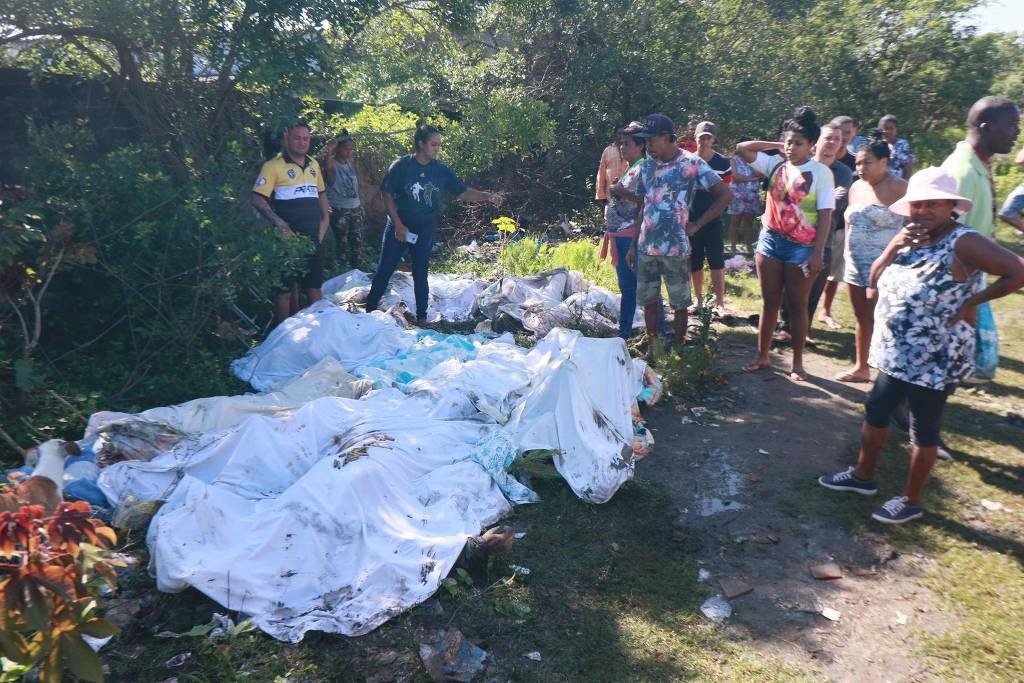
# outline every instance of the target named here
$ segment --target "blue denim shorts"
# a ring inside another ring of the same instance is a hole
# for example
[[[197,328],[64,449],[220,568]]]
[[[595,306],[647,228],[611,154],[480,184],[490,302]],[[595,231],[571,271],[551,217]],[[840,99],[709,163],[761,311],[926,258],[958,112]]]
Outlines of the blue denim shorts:
[[[813,245],[807,245],[796,242],[775,231],[762,226],[755,251],[757,253],[786,263],[798,265],[806,262],[813,251]]]

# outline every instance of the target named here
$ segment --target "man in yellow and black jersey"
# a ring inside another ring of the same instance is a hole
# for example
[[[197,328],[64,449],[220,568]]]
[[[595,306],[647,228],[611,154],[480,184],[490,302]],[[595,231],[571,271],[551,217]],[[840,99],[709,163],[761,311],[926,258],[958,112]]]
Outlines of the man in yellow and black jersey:
[[[277,227],[282,237],[288,239],[309,239],[316,245],[303,270],[295,273],[283,283],[284,291],[279,292],[275,299],[275,325],[298,311],[298,298],[291,295],[296,282],[306,289],[309,304],[320,299],[323,279],[322,242],[329,225],[329,208],[323,177],[317,161],[307,155],[310,147],[311,134],[309,126],[300,120],[286,129],[283,137],[282,152],[264,164],[253,188],[252,203],[255,209]]]

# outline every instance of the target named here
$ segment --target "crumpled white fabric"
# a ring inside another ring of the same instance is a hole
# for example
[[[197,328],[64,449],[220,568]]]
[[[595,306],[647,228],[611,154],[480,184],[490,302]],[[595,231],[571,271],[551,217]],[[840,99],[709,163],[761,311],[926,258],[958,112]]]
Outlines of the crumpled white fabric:
[[[415,343],[417,333],[400,329],[394,319],[386,314],[378,311],[370,313],[351,313],[323,298],[279,324],[262,343],[231,364],[233,374],[259,391],[269,390],[273,385],[293,378],[326,357],[336,358],[344,369],[348,369],[377,360],[391,357],[409,348]]]
[[[443,320],[449,322],[463,322],[473,319],[477,313],[476,302],[478,295],[487,287],[485,282],[470,275],[446,274],[428,274],[429,296],[426,321],[433,323]],[[330,279],[323,284],[322,291],[325,296],[340,305],[353,305],[365,303],[370,287],[370,277],[360,270],[352,270]],[[411,311],[416,311],[413,280],[411,274],[397,270],[392,276],[379,306],[385,310],[401,302]]]
[[[451,569],[467,539],[508,512],[510,506],[489,475],[470,457],[474,444],[495,427],[476,421],[434,420],[386,392],[364,400],[326,398],[315,400],[285,419],[254,417],[194,453],[183,477],[149,527],[148,541],[159,590],[176,592],[192,585],[225,607],[249,614],[260,628],[276,638],[296,643],[309,629],[360,636],[433,594]]]
[[[521,451],[538,450],[555,450],[554,465],[580,499],[593,503],[605,503],[634,473],[632,407],[636,391],[637,369],[631,361],[624,341],[618,338],[598,339],[585,337],[577,331],[554,329],[530,351],[529,358],[535,369],[535,381],[523,401],[519,404],[505,428],[511,439]]]
[[[121,462],[104,469],[98,483],[113,503],[128,497],[167,500],[150,525],[148,541],[159,589],[173,592],[192,585],[226,607],[250,614],[258,626],[278,639],[297,641],[309,630],[361,635],[432,594],[450,570],[467,539],[508,512],[510,498],[520,503],[535,500],[534,493],[506,475],[516,451],[553,450],[555,465],[577,495],[592,503],[606,502],[633,473],[631,408],[643,376],[643,365],[631,362],[621,339],[590,339],[574,331],[554,328],[531,350],[516,346],[509,335],[494,339],[402,330],[389,315],[350,313],[324,300],[289,320],[231,368],[258,388],[277,386],[319,364],[372,380],[375,389],[358,400],[330,396],[315,398],[297,408],[205,423],[178,407],[155,410],[176,423],[225,427],[194,434],[148,462]],[[578,284],[567,272],[547,280],[563,297]]]
[[[152,408],[135,414],[107,411],[100,411],[90,416],[82,443],[91,445],[97,438],[101,440],[111,424],[140,421],[159,423],[189,434],[197,434],[224,429],[235,425],[255,414],[274,416],[282,415],[316,398],[327,396],[358,398],[370,390],[371,383],[348,374],[335,358],[327,356],[298,375],[271,387],[264,393],[199,398],[177,405]]]

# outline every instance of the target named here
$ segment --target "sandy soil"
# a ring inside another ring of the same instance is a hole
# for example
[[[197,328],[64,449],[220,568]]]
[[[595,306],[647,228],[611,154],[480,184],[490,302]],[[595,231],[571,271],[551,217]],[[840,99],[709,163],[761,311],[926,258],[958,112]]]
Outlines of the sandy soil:
[[[753,590],[730,601],[734,613],[723,626],[732,639],[788,661],[818,669],[831,680],[919,680],[929,678],[922,664],[909,656],[923,634],[948,628],[950,617],[937,610],[933,593],[919,579],[928,557],[898,555],[886,541],[887,528],[872,521],[866,533],[851,534],[800,504],[810,496],[823,496],[842,506],[850,494],[827,491],[813,483],[817,477],[850,464],[857,440],[866,385],[845,385],[830,379],[844,367],[811,352],[806,363],[812,377],[801,384],[787,379],[788,352],[773,354],[774,369],[752,375],[739,371],[752,355],[748,344],[722,341],[719,361],[730,382],[701,406],[687,403],[683,412],[668,401],[650,412],[649,423],[657,442],[655,453],[638,466],[638,477],[669,484],[677,506],[671,521],[675,533],[702,540],[699,560],[712,590],[722,588],[721,581],[742,581]],[[831,562],[840,566],[842,578],[824,581],[813,578],[809,567]],[[881,505],[903,482],[886,482],[875,498]],[[836,622],[821,616],[824,607],[840,613]],[[708,410],[697,418],[694,407]]]

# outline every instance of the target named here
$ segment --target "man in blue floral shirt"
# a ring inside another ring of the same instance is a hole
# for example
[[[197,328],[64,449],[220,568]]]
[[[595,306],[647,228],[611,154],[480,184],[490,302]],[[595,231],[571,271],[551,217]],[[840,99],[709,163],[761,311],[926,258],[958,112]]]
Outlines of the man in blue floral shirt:
[[[676,148],[673,121],[663,114],[652,114],[645,119],[642,130],[634,135],[648,140],[648,158],[642,163],[637,190],[638,201],[642,207],[640,228],[626,260],[637,270],[637,299],[643,303],[648,343],[648,356],[652,355],[653,341],[656,335],[659,309],[658,301],[662,278],[668,291],[670,304],[674,311],[674,342],[680,350],[684,342],[687,326],[687,307],[691,304],[689,255],[691,250],[688,238],[725,211],[732,199],[732,193],[716,172],[700,156]],[[713,204],[699,217],[690,223],[689,212],[697,188],[709,191]]]

